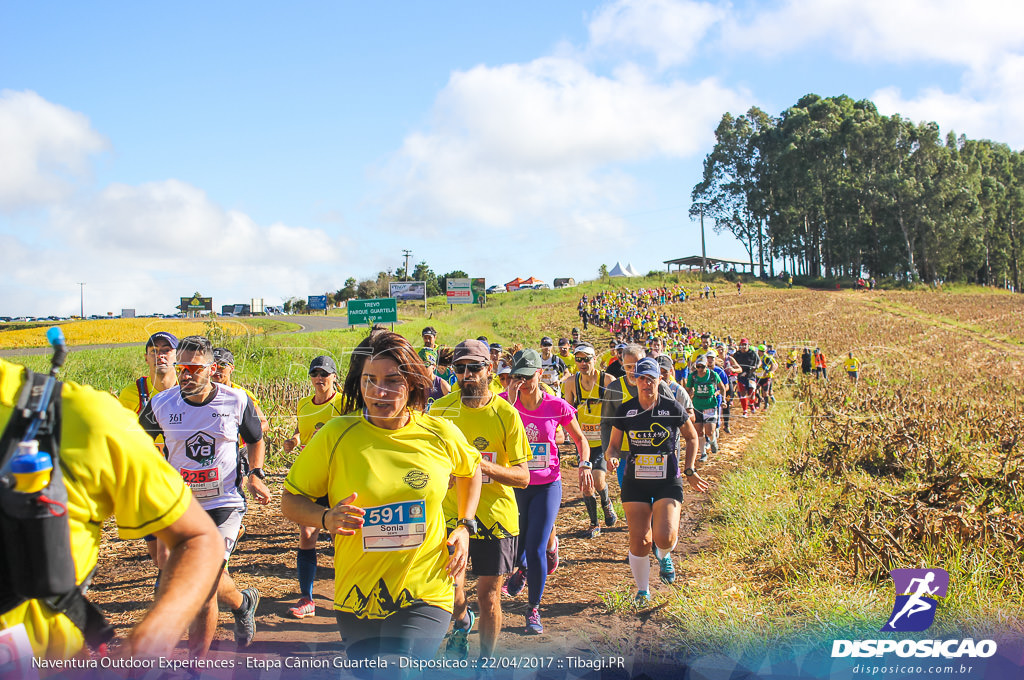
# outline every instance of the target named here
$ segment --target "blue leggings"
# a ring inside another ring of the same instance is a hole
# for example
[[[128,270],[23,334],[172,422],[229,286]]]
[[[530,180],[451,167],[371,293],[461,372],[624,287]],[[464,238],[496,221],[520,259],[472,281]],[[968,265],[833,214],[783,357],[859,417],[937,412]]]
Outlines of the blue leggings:
[[[542,598],[547,576],[546,546],[554,525],[561,501],[562,493],[561,479],[545,484],[531,485],[524,489],[518,488],[514,490],[519,510],[519,523],[520,537],[516,565],[526,569],[529,600],[530,606],[538,606]]]

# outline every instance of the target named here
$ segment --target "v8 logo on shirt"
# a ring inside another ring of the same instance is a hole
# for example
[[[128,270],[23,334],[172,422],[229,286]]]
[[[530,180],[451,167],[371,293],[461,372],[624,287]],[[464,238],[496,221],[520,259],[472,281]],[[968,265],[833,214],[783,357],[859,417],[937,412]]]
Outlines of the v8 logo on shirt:
[[[204,432],[199,432],[186,439],[186,456],[190,459],[202,465],[208,465],[213,462],[215,450],[215,439],[210,435]]]

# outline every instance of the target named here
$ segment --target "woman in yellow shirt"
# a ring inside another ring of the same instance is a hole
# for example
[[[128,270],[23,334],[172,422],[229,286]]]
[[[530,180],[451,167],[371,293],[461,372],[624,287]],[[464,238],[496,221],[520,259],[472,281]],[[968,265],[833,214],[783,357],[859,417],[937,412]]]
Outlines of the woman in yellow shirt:
[[[453,578],[465,570],[470,535],[476,532],[474,519],[481,488],[480,454],[452,422],[423,413],[432,376],[406,339],[388,331],[375,331],[355,348],[343,389],[343,416],[330,419],[297,457],[285,481],[282,503],[283,515],[300,525],[317,525],[335,536],[335,616],[351,659],[367,659],[395,655],[432,659],[450,623],[454,596]],[[458,512],[457,527],[447,537],[442,505],[451,477],[455,478]],[[330,507],[318,506],[314,499],[327,494]]]

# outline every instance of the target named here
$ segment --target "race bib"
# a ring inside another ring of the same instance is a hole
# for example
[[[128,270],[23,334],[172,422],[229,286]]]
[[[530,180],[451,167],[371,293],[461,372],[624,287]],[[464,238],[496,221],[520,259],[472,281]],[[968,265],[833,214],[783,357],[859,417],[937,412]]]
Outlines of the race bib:
[[[580,424],[582,431],[588,440],[591,440],[600,435],[600,423],[585,423],[581,422]]]
[[[223,487],[219,467],[200,469],[181,469],[180,472],[184,481],[190,488],[194,497],[198,500],[217,498],[223,493]]]
[[[637,454],[634,459],[634,475],[636,479],[666,479],[667,473],[667,464],[668,456],[661,454]]]
[[[481,458],[493,464],[495,461],[495,452],[481,452]],[[482,482],[483,484],[491,483],[492,480],[485,474],[481,472]]]
[[[712,409],[703,409],[702,414],[705,419],[712,418],[716,417],[718,412],[717,407]]]
[[[364,552],[409,550],[420,546],[425,540],[426,528],[425,501],[417,500],[364,508],[365,512],[362,533]]]
[[[528,470],[542,470],[548,468],[550,464],[550,444],[546,442],[542,443],[530,443],[531,452],[533,457],[528,462]]]

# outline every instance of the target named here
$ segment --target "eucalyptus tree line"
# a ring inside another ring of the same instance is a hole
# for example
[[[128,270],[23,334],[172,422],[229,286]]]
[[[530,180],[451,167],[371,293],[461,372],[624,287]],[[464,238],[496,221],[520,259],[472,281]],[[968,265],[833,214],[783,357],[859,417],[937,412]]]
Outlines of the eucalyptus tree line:
[[[855,101],[845,96],[824,98],[811,94],[774,117],[755,107],[738,117],[726,112],[716,130],[716,145],[705,159],[702,180],[693,188],[691,214],[712,218],[717,232],[728,231],[743,243],[752,265],[758,261],[762,274],[774,275],[774,262],[780,259],[788,272],[812,276],[845,277],[868,275],[909,280],[958,280],[1020,289],[1024,204],[1024,157],[1004,144],[949,134],[943,139],[936,123],[914,123],[898,115],[882,116],[870,100]]]

